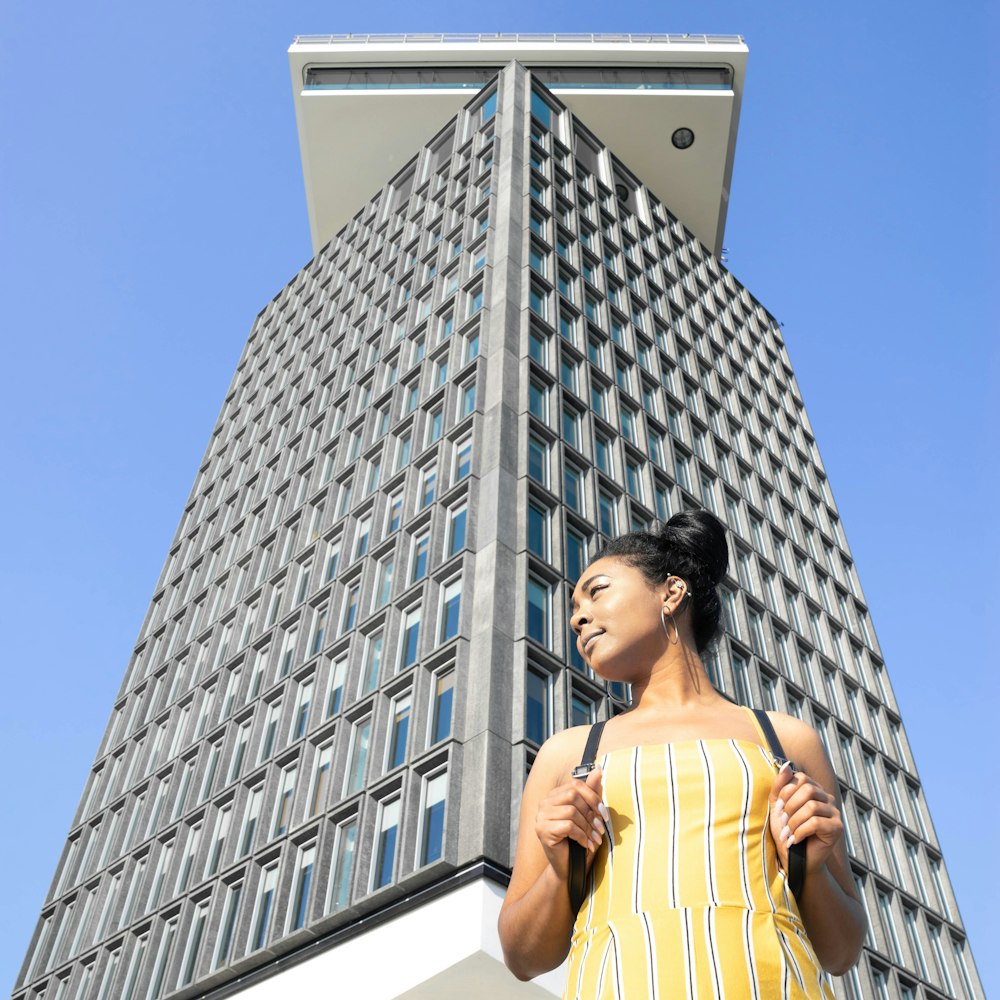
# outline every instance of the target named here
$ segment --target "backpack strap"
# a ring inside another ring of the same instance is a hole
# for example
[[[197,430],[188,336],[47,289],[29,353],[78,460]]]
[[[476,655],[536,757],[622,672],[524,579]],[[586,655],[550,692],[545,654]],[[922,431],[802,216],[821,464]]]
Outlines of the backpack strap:
[[[799,898],[803,888],[805,876],[805,854],[806,846],[804,841],[795,843],[788,849],[788,884],[795,898]],[[782,746],[771,721],[763,709],[752,709],[753,713],[768,744],[773,757],[779,762],[779,766],[785,762],[790,763],[794,772],[796,766],[786,757]]]
[[[568,840],[569,862],[568,887],[571,907],[574,914],[578,911],[586,895],[586,849],[574,840]],[[571,772],[571,776],[584,781],[595,767],[595,758],[606,720],[595,723],[591,728],[581,761]]]

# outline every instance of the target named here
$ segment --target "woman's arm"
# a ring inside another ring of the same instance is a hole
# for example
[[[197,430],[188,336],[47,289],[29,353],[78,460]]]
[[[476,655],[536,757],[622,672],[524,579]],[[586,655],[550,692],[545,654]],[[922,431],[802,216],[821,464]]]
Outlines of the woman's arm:
[[[777,713],[768,713],[783,745],[797,768],[794,774],[787,767],[776,777],[772,790],[772,830],[781,864],[787,869],[788,847],[791,842],[806,842],[806,873],[803,888],[797,901],[804,924],[817,956],[825,969],[836,975],[843,975],[857,962],[867,929],[867,916],[857,893],[847,856],[836,776],[817,733],[800,720]]]
[[[556,734],[542,747],[532,767],[522,795],[518,837],[512,876],[497,925],[507,967],[520,979],[527,980],[559,966],[566,956],[576,915],[571,909],[568,892],[569,838],[586,847],[588,865],[592,860],[604,831],[600,816],[600,770],[592,771],[586,782],[568,777],[574,761],[579,760],[589,727],[579,727]]]

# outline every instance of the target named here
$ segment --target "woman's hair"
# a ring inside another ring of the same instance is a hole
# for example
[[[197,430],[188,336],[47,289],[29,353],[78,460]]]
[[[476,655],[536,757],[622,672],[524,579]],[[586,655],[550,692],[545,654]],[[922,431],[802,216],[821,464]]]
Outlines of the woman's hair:
[[[716,589],[725,574],[728,563],[728,550],[725,527],[716,517],[704,510],[678,512],[656,532],[630,532],[611,541],[596,554],[595,560],[608,557],[616,558],[637,569],[654,585],[661,583],[671,576],[678,576],[686,582],[690,596],[691,621],[697,650],[700,654],[721,632],[722,606]]]

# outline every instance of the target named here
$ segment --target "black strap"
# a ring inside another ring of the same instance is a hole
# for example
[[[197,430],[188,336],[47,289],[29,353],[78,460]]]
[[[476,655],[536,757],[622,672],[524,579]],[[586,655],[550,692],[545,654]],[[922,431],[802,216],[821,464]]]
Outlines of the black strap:
[[[796,842],[788,850],[788,885],[797,900],[802,892],[805,876],[805,852],[806,846],[804,842]],[[772,754],[780,764],[788,760],[771,721],[763,709],[752,709],[767,740]],[[789,761],[794,772],[795,764]]]
[[[569,840],[569,862],[568,885],[570,901],[572,910],[575,914],[582,904],[586,894],[586,849],[574,840]],[[606,720],[595,723],[591,728],[581,761],[571,772],[573,777],[584,780],[595,767],[595,759],[601,736]]]

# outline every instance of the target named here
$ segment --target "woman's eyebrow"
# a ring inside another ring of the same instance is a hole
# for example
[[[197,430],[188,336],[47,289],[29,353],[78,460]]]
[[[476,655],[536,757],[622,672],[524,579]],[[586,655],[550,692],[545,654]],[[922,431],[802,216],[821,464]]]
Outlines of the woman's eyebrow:
[[[607,575],[607,574],[599,573],[601,574],[595,574],[579,584],[577,590],[586,591],[590,584],[596,580]],[[574,596],[571,603],[571,607],[575,610],[578,606],[578,602],[575,596]]]

